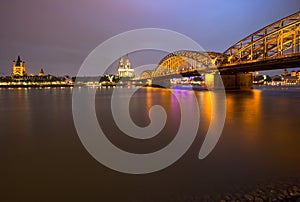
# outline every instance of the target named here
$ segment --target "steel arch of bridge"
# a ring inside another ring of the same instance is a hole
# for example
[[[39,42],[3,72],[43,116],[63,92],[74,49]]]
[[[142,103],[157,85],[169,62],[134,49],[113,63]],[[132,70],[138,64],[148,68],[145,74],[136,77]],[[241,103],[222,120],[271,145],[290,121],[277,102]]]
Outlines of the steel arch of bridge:
[[[140,79],[148,79],[152,78],[153,70],[146,70],[142,72],[140,76]]]
[[[261,29],[241,40],[223,52],[222,56],[216,60],[216,66],[232,65],[255,62],[260,61],[267,60],[271,60],[280,58],[292,56],[300,54],[300,11],[277,21]]]
[[[233,70],[245,72],[250,71],[255,71],[258,69],[272,69],[271,65],[275,68],[281,68],[289,63],[289,67],[293,67],[300,62],[300,11],[299,11],[267,26],[244,38],[226,50],[222,53],[208,52],[202,52],[183,50],[168,54],[159,63],[156,69],[152,71],[144,71],[141,75],[140,79],[148,79],[150,78],[195,71],[210,70],[217,67],[221,71],[233,71]]]
[[[202,52],[185,50],[182,50],[171,53],[170,53],[163,58],[158,64],[158,65],[155,70],[151,71],[147,70],[141,73],[140,79],[148,79],[148,78],[164,76],[189,72],[196,71],[202,71],[210,69],[211,70],[215,67],[213,64],[213,59],[217,58],[220,54],[221,53],[209,52]]]

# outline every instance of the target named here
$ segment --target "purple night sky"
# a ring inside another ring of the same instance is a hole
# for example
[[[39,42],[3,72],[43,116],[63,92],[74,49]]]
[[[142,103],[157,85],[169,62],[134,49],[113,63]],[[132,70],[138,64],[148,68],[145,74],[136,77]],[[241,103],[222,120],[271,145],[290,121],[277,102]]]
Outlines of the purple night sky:
[[[27,72],[37,74],[42,67],[46,74],[59,75],[75,75],[81,64],[90,52],[102,42],[109,38],[122,32],[134,29],[151,27],[169,29],[185,34],[200,44],[205,50],[210,51],[222,52],[236,42],[259,29],[299,10],[300,0],[237,0],[180,0],[176,1],[166,0],[51,0],[2,0],[0,10],[1,31],[0,36],[0,74],[10,75],[11,71],[11,61],[16,60],[18,53],[27,65]],[[133,67],[152,62],[157,63],[160,58],[157,57],[151,61],[144,57],[131,57]]]

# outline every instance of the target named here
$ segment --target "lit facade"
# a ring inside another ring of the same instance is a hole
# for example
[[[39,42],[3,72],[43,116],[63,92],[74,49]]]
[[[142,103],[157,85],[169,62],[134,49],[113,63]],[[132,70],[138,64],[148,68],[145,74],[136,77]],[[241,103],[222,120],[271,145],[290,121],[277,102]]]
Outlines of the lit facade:
[[[128,55],[126,55],[125,66],[124,63],[123,57],[120,58],[119,65],[118,69],[117,76],[122,77],[127,77],[131,78],[135,77],[135,73],[134,69],[131,68],[131,64],[129,60]]]
[[[14,76],[24,76],[26,75],[26,71],[25,62],[20,59],[20,56],[18,56],[17,61],[13,61],[13,65],[12,74]]]
[[[39,73],[38,76],[42,76],[41,77],[45,76],[45,74],[43,68],[42,68]]]
[[[295,71],[291,71],[291,76],[293,77],[297,77],[297,72]]]

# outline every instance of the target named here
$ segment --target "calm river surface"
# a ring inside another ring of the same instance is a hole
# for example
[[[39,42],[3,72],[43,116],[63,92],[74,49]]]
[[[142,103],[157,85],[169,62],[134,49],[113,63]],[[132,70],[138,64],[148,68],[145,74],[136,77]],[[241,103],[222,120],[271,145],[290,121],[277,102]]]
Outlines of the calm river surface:
[[[0,201],[175,201],[188,201],[201,198],[208,195],[215,197],[230,193],[254,189],[258,187],[285,182],[292,182],[300,178],[300,88],[264,88],[247,91],[230,91],[226,93],[227,112],[225,126],[221,137],[217,145],[211,154],[203,160],[199,160],[197,157],[210,122],[211,108],[210,94],[206,91],[195,91],[199,103],[201,119],[197,136],[187,153],[174,164],[167,168],[158,172],[144,175],[134,175],[119,173],[108,168],[99,163],[89,154],[81,143],[74,125],[72,113],[72,88],[53,88],[49,89],[0,89],[0,158],[1,162],[0,171]],[[98,120],[108,138],[119,148],[136,153],[148,153],[164,148],[174,137],[178,128],[180,117],[179,104],[169,90],[145,88],[139,90],[132,98],[130,104],[130,111],[132,119],[140,126],[145,126],[150,123],[146,113],[153,104],[160,104],[165,108],[168,116],[166,126],[158,136],[147,140],[139,140],[128,137],[119,130],[113,121],[110,109],[110,96],[113,89],[98,89],[96,96],[96,108]],[[177,90],[173,92],[181,95],[186,101],[186,105],[191,102],[190,95],[192,91]]]

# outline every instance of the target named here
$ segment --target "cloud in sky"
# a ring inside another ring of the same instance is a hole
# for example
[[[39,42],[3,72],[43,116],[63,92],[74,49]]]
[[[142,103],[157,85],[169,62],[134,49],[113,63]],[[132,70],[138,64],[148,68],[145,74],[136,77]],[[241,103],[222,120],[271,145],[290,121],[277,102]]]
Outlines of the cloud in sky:
[[[182,0],[178,1],[170,0],[155,0],[151,1],[141,0],[58,0],[45,1],[35,0],[5,0],[1,2],[0,15],[1,30],[0,35],[0,73],[11,74],[11,63],[19,54],[27,63],[29,73],[38,73],[41,67],[48,73],[55,75],[62,75],[66,74],[75,75],[81,64],[90,51],[107,39],[122,32],[138,28],[153,27],[169,29],[182,33],[190,37],[200,44],[205,50],[222,52],[232,44],[259,29],[279,19],[295,12],[300,8],[300,1],[296,0],[227,0],[212,0],[208,1],[194,0]],[[135,58],[136,65],[142,65],[143,61]]]

